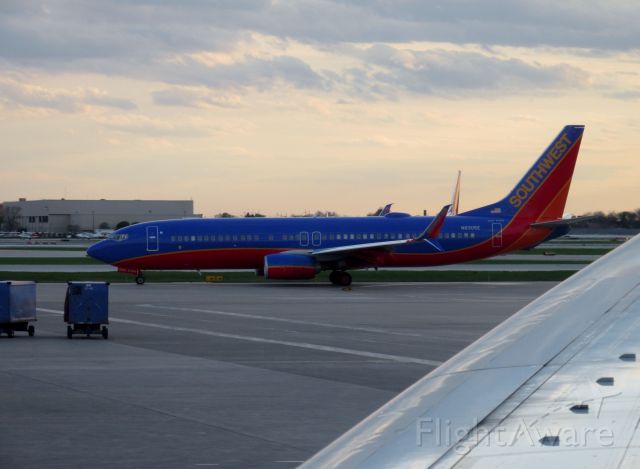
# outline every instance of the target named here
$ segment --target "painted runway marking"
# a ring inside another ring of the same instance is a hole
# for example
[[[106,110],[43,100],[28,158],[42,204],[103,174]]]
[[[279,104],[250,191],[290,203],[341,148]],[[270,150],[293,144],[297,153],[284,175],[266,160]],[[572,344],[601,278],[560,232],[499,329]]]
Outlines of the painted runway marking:
[[[110,317],[109,321],[113,323],[120,323],[173,331],[185,332],[216,337],[240,340],[251,342],[287,346],[327,352],[339,353],[370,358],[381,359],[403,363],[408,363],[432,366],[438,366],[443,363],[438,361],[372,352],[301,342],[283,341],[258,337],[232,334],[196,329],[153,323]],[[62,315],[63,311],[55,310],[44,308],[37,308],[38,311],[55,314]]]
[[[161,317],[168,317],[170,318],[171,316],[167,314],[156,313],[152,312],[137,312],[137,314],[147,315]]]
[[[259,315],[255,315],[246,313],[239,313],[200,309],[196,308],[189,308],[162,306],[147,304],[137,304],[138,307],[159,309],[210,314],[250,319],[254,319],[279,322],[294,324],[308,325],[321,327],[350,330],[386,334],[406,336],[417,337],[423,337],[421,334],[389,331],[383,329],[354,326],[339,325],[309,321],[282,318],[278,318]]]

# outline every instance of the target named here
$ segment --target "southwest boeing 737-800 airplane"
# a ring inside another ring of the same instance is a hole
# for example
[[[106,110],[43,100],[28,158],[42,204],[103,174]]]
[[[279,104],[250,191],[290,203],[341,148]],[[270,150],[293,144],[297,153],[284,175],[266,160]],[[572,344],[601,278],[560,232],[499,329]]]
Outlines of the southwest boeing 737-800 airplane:
[[[570,222],[562,217],[584,129],[583,125],[570,125],[565,127],[505,198],[495,203],[452,216],[448,216],[450,205],[445,206],[434,218],[393,212],[377,217],[269,218],[209,219],[183,219],[141,223],[118,230],[107,239],[90,247],[87,252],[89,256],[118,267],[119,271],[136,275],[136,282],[144,283],[143,270],[255,269],[269,279],[313,279],[320,271],[329,270],[331,283],[344,286],[351,284],[351,276],[346,270],[376,267],[409,267],[444,265],[476,260],[536,245],[543,241],[567,233]]]

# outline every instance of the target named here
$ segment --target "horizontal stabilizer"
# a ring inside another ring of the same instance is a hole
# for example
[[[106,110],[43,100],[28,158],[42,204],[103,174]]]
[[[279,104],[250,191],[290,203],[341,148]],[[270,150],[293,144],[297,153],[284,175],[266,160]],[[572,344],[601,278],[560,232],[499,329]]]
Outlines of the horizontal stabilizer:
[[[581,217],[576,217],[568,219],[560,219],[548,221],[532,223],[530,226],[533,228],[547,228],[566,227],[590,220],[594,218],[594,216],[583,216]]]

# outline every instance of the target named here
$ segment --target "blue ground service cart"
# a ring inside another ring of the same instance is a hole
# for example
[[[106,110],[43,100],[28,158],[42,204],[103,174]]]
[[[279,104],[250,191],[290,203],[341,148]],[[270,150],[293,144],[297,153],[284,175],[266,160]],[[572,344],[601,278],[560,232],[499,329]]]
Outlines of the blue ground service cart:
[[[29,336],[33,336],[35,332],[34,326],[28,323],[36,321],[36,286],[35,282],[27,281],[0,281],[0,333],[6,333],[9,337],[13,337],[15,331],[27,331]]]
[[[104,339],[108,339],[108,296],[109,282],[68,282],[68,286],[65,300],[64,315],[64,320],[67,324],[67,336],[70,340],[75,333],[88,335],[100,333]]]

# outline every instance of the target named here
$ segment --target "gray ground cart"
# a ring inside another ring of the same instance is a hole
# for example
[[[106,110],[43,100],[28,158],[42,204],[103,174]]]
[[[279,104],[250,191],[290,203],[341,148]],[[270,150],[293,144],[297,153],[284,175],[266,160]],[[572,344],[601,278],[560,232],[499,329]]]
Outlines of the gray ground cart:
[[[67,324],[67,336],[70,340],[74,334],[84,334],[87,336],[100,333],[104,339],[108,339],[108,295],[109,283],[105,282],[68,282],[68,286],[65,300],[64,315],[64,320]]]
[[[25,281],[0,281],[0,333],[6,333],[9,337],[13,337],[15,331],[27,331],[29,336],[33,336],[35,332],[34,326],[28,323],[36,321],[36,286],[35,282]]]

